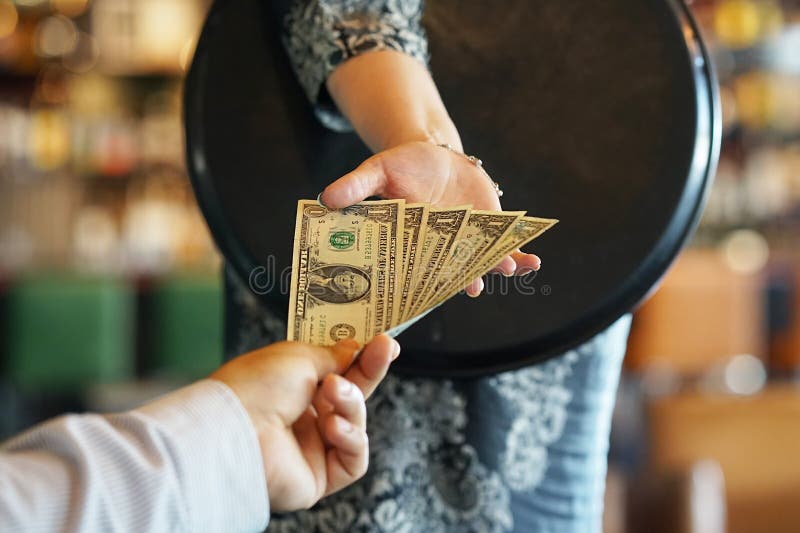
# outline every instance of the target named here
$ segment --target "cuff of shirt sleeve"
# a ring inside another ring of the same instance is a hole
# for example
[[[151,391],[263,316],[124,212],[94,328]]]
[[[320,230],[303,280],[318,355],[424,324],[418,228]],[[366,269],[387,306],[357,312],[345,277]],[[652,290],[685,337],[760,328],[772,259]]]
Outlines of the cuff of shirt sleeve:
[[[156,422],[170,444],[187,503],[193,531],[263,531],[269,520],[269,502],[261,452],[256,433],[249,416],[232,390],[219,381],[207,379],[183,388],[135,411]]]

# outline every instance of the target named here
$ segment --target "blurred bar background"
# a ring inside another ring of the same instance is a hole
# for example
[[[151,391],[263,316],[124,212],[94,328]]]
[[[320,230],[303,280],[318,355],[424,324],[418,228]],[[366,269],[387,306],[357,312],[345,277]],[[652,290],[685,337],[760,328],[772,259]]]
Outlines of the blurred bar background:
[[[0,367],[0,439],[64,410],[87,409],[103,411],[128,408],[185,382],[208,374],[221,363],[222,320],[219,258],[193,196],[184,164],[181,100],[182,83],[209,1],[187,0],[0,0]]]
[[[0,0],[0,439],[64,410],[122,410],[211,371],[220,363],[222,321],[219,258],[192,195],[183,160],[181,85],[209,1],[201,0]],[[698,0],[690,4],[712,51],[721,85],[724,137],[719,170],[699,232],[648,302],[637,311],[615,416],[607,497],[606,531],[790,532],[800,524],[800,361],[800,1]]]

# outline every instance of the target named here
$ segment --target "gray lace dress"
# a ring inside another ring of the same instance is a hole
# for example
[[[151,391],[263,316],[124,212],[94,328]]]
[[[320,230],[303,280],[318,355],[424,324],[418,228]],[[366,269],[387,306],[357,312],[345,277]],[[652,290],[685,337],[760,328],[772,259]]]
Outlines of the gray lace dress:
[[[307,532],[600,532],[610,421],[630,323],[628,315],[584,345],[540,365],[483,378],[459,380],[388,376],[369,401],[370,468],[366,476],[354,485],[320,502],[310,510],[273,516],[268,531]],[[321,122],[338,131],[350,128],[324,90],[324,80],[338,64],[358,54],[385,49],[399,50],[426,64],[427,44],[421,22],[422,0],[288,0],[275,3],[285,23],[284,43],[296,73]],[[229,356],[284,338],[285,312],[263,308],[249,289],[228,271],[226,281]]]

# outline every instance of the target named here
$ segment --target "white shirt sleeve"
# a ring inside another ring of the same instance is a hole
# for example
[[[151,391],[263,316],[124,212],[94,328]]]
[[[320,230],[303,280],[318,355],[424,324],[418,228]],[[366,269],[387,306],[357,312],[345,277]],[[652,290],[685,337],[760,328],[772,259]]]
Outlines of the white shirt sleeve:
[[[260,448],[254,428],[238,397],[223,383],[213,380],[203,380],[165,396],[139,409],[107,416],[91,414],[62,416],[29,430],[0,447],[0,531],[210,531],[264,531],[269,519],[269,503]]]

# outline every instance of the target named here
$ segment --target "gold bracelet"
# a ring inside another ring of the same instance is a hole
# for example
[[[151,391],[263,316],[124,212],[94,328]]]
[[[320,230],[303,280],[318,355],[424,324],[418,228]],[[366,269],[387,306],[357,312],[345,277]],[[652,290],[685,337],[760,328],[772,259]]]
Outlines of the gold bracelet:
[[[503,197],[503,192],[500,188],[499,184],[493,180],[483,168],[483,163],[481,159],[476,156],[467,154],[459,151],[455,149],[448,143],[444,143],[442,144],[437,144],[437,146],[444,148],[452,152],[460,155],[464,157],[468,160],[474,165],[484,171],[484,173],[490,181],[498,197]]]

